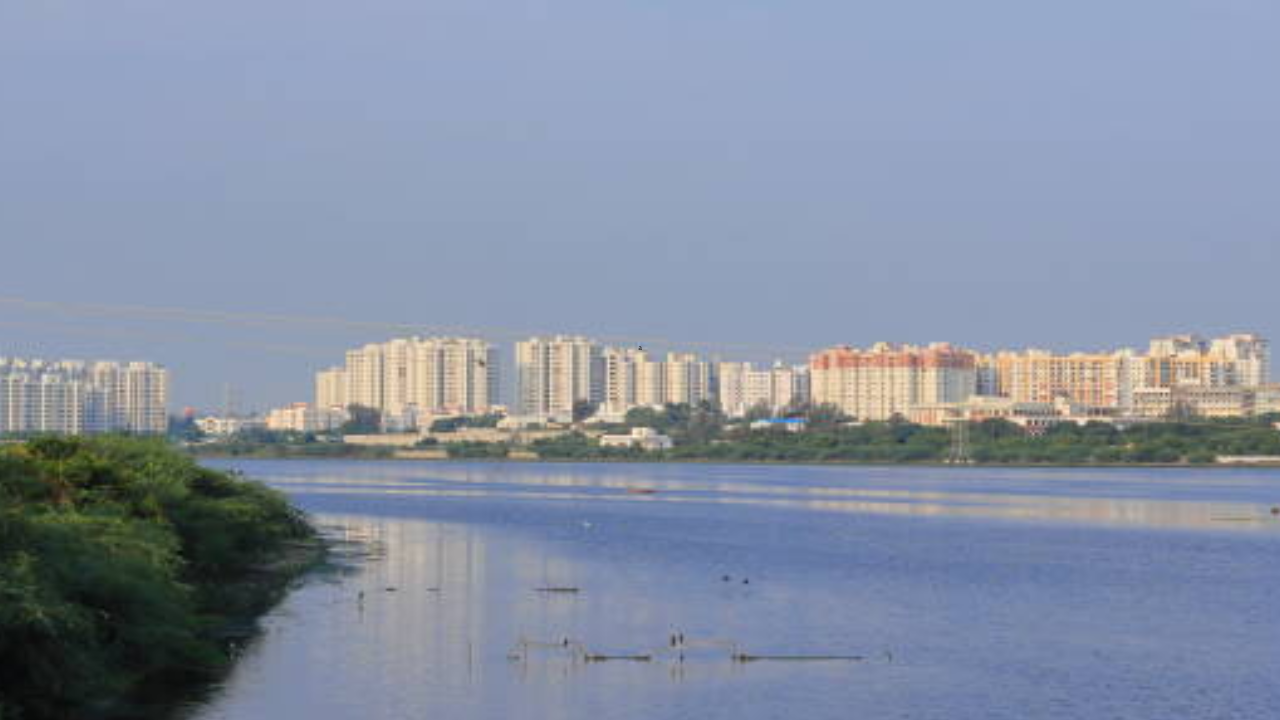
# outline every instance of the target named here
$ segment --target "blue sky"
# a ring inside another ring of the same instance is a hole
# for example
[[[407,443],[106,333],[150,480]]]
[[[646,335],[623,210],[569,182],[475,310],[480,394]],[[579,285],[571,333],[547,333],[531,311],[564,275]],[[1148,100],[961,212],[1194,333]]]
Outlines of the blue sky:
[[[981,348],[1032,345],[1066,349],[1140,345],[1153,333],[1253,330],[1280,337],[1276,292],[1280,266],[1279,4],[1269,0],[994,1],[530,0],[307,0],[176,2],[169,0],[18,0],[0,5],[0,297],[346,318],[491,330],[496,340],[535,329],[752,346],[751,356],[844,342],[949,340]],[[338,360],[345,346],[390,335],[379,326],[194,321],[126,313],[68,312],[0,302],[0,353],[154,358],[174,368],[178,403],[216,404],[227,381],[260,406],[309,396],[311,370]]]

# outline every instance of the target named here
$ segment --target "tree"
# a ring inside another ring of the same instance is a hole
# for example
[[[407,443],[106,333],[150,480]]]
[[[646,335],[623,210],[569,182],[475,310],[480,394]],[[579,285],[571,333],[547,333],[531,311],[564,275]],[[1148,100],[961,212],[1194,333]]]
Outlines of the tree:
[[[745,419],[749,422],[765,419],[773,417],[773,408],[766,402],[762,401],[753,405],[746,410]]]
[[[598,404],[588,400],[578,400],[573,403],[572,410],[572,418],[575,423],[581,422],[593,416],[598,408]]]
[[[380,432],[382,423],[381,412],[376,409],[357,404],[348,405],[349,420],[343,424],[340,430],[342,434],[375,434]]]

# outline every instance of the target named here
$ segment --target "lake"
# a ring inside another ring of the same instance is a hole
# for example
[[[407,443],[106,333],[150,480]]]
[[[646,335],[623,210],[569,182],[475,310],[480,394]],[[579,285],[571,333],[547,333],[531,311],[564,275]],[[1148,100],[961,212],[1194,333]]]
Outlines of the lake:
[[[925,468],[233,460],[207,464],[241,471],[285,491],[333,536],[344,572],[313,575],[272,612],[226,682],[181,714],[189,720],[468,718],[1078,718],[1275,718],[1280,714],[1280,520],[1269,512],[1280,503],[1280,472],[1270,470]]]

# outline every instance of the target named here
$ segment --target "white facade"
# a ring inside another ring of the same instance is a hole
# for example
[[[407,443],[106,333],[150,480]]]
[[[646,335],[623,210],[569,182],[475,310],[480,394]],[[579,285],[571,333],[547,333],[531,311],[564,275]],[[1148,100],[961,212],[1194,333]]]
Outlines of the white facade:
[[[633,447],[648,451],[660,451],[672,449],[673,441],[669,436],[663,435],[651,428],[640,427],[632,428],[629,434],[621,435],[604,435],[599,438],[600,445],[604,447]]]
[[[58,433],[73,434],[120,432],[143,434],[160,434],[167,431],[168,419],[169,373],[164,368],[150,363],[126,363],[62,361],[0,358],[0,434]]]
[[[808,401],[808,367],[787,367],[777,362],[772,368],[758,368],[751,363],[720,363],[718,367],[718,394],[721,410],[727,417],[744,417],[752,408],[764,408],[772,415],[789,406]]]
[[[687,353],[668,353],[662,360],[641,349],[608,348],[603,353],[604,383],[602,412],[609,416],[623,416],[628,410],[638,407],[660,407],[667,404],[684,404],[695,405],[705,402],[714,402],[716,398],[716,366],[695,355]]]
[[[516,363],[518,378],[517,414],[547,418],[571,418],[575,403],[583,401],[599,404],[605,399],[605,363],[603,351],[600,345],[584,337],[557,336],[553,337],[536,337],[516,344]]]
[[[350,417],[344,409],[327,407],[316,407],[306,403],[296,403],[290,406],[271,410],[266,419],[266,428],[275,431],[287,431],[304,433],[327,432],[339,429]]]
[[[345,408],[353,404],[377,409],[387,417],[408,417],[443,414],[463,415],[486,414],[497,405],[499,389],[499,364],[496,348],[480,339],[438,337],[397,339],[348,351],[345,366],[321,371],[315,377],[315,406],[319,408]]]
[[[266,422],[261,417],[229,417],[207,416],[195,420],[196,427],[205,435],[216,437],[229,437],[246,431],[266,428]]]

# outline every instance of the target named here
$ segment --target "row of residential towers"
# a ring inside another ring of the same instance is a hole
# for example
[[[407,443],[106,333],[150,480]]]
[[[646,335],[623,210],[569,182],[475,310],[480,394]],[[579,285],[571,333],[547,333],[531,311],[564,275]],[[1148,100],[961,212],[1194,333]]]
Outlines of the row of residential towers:
[[[113,362],[0,358],[0,435],[23,435],[50,433],[74,435],[110,432],[145,434],[165,433],[168,424],[169,374],[165,368],[146,362],[117,363]]]
[[[985,398],[1016,404],[1072,403],[1103,415],[1155,417],[1184,401],[1198,407],[1223,406],[1222,414],[1235,414],[1248,393],[1270,384],[1269,342],[1257,335],[1233,335],[1212,340],[1183,335],[1154,339],[1144,354],[1130,349],[1103,353],[1056,353],[1038,350],[984,354],[942,343],[925,346],[878,344],[864,350],[840,345],[812,354],[807,365],[761,367],[750,363],[710,361],[692,353],[673,352],[660,355],[638,347],[608,347],[583,336],[535,337],[515,344],[516,387],[514,414],[531,418],[566,419],[585,404],[603,418],[618,418],[635,407],[711,403],[733,418],[757,408],[772,413],[803,402],[833,405],[854,419],[871,420],[920,416],[922,412]],[[409,414],[483,414],[499,408],[499,359],[496,349],[484,340],[460,338],[411,338],[370,345],[348,352],[345,366],[322,371],[316,378],[316,401],[320,407],[369,406],[394,417]]]

